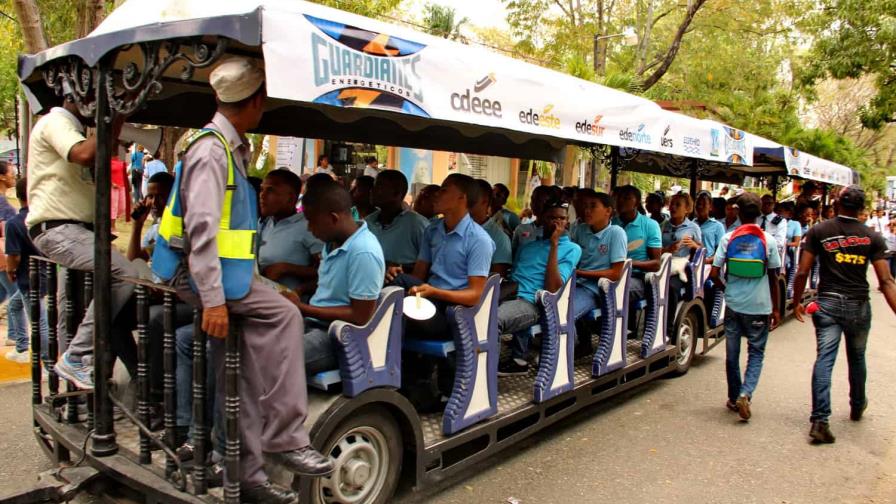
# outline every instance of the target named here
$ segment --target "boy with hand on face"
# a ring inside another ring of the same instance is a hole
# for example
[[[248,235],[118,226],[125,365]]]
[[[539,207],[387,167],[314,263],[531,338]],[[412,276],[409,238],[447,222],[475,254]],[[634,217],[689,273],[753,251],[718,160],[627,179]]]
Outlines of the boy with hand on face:
[[[385,262],[380,244],[364,222],[356,222],[351,214],[352,202],[348,191],[335,182],[321,184],[305,195],[303,202],[309,230],[316,237],[325,243],[318,272],[319,286],[308,304],[302,303],[295,293],[288,293],[287,297],[300,309],[307,323],[304,335],[305,368],[307,374],[311,375],[338,367],[334,345],[327,331],[332,321],[339,320],[358,325],[367,324],[374,313],[385,273]]]
[[[572,274],[582,254],[582,249],[571,241],[566,231],[568,212],[568,204],[558,199],[550,199],[543,204],[541,214],[538,219],[542,226],[542,238],[523,244],[518,251],[512,278],[518,285],[517,298],[500,304],[498,311],[498,329],[500,334],[512,334],[511,352],[512,358],[500,363],[498,372],[499,376],[524,374],[528,372],[528,347],[530,336],[527,329],[539,322],[539,312],[536,302],[536,291],[543,289],[554,293],[563,286]]]

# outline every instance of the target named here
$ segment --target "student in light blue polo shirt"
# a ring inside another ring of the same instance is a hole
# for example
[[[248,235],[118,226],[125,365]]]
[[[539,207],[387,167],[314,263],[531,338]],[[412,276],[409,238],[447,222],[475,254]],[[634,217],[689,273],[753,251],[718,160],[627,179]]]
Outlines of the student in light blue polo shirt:
[[[725,228],[726,233],[731,232],[741,225],[738,213],[737,198],[736,196],[728,199],[725,208],[725,217],[722,223]]]
[[[499,274],[505,279],[512,264],[512,252],[510,239],[499,222],[489,217],[489,213],[492,206],[493,191],[489,182],[483,179],[476,180],[480,190],[480,200],[469,212],[476,223],[481,225],[495,243],[495,251],[492,257],[491,266],[491,272]]]
[[[479,200],[479,189],[475,179],[466,175],[456,173],[448,176],[435,196],[434,211],[444,216],[433,222],[425,229],[417,261],[411,275],[398,275],[392,283],[408,288],[411,295],[418,294],[433,301],[437,309],[436,316],[426,321],[407,320],[406,334],[425,339],[450,339],[445,309],[452,305],[474,306],[479,300],[489,275],[495,244],[486,232],[471,219],[469,211]]]
[[[359,223],[354,220],[351,213],[352,203],[349,193],[335,181],[318,187],[304,197],[304,210],[312,233],[327,244],[323,250],[319,273],[319,286],[308,304],[301,302],[296,295],[289,296],[306,318],[304,341],[305,365],[306,373],[310,375],[337,367],[336,352],[327,330],[332,321],[339,320],[358,325],[367,324],[374,312],[382,287],[385,270],[385,264],[380,244],[363,222]]]
[[[721,238],[726,232],[724,226],[709,215],[712,208],[712,199],[711,194],[707,191],[702,191],[698,194],[695,206],[695,213],[696,217],[695,221],[700,227],[703,245],[707,249],[706,257],[707,263],[711,264],[716,249]]]
[[[308,224],[304,213],[296,213],[296,206],[302,186],[301,178],[287,170],[273,170],[262,181],[259,199],[260,213],[262,217],[259,225],[257,258],[259,269],[263,276],[294,290],[300,288],[309,293],[317,276],[317,264],[324,243],[314,237],[308,229]]]
[[[493,196],[491,208],[492,219],[500,222],[502,228],[511,236],[520,224],[520,217],[515,213],[505,208],[504,207],[510,195],[510,191],[507,186],[501,183],[496,183],[493,189]]]
[[[656,221],[638,211],[641,206],[641,193],[636,187],[628,185],[615,188],[616,211],[617,215],[611,222],[621,227],[626,232],[628,243],[628,258],[632,260],[632,276],[630,284],[630,293],[633,300],[638,300],[644,297],[644,273],[659,271],[662,241],[659,225]]]
[[[542,214],[538,216],[547,238],[527,242],[519,248],[511,279],[518,283],[517,298],[501,303],[498,309],[498,329],[501,334],[512,334],[511,358],[499,363],[498,375],[509,375],[524,374],[528,372],[528,345],[531,337],[527,330],[539,321],[539,312],[536,302],[536,291],[543,289],[553,292],[557,291],[568,281],[580,259],[582,252],[580,247],[571,241],[565,229],[567,224],[568,204],[558,199],[552,199],[544,203]]]
[[[780,315],[777,301],[779,297],[777,277],[777,270],[782,265],[776,241],[770,233],[765,232],[767,260],[767,275],[759,278],[747,278],[726,274],[725,293],[726,306],[725,321],[726,349],[726,372],[728,388],[727,408],[738,412],[742,420],[748,420],[751,415],[751,399],[759,380],[769,331],[780,323]],[[744,222],[754,222],[760,216],[760,198],[753,193],[743,193],[738,199],[740,219]],[[728,245],[732,232],[722,238],[715,256],[710,276],[714,284],[720,282],[721,268],[726,264]],[[747,367],[744,376],[740,372],[740,360],[741,338],[746,338],[748,345]]]
[[[663,253],[669,253],[676,257],[689,257],[693,251],[702,246],[702,234],[699,226],[687,217],[692,210],[693,203],[689,194],[685,193],[679,193],[672,196],[670,203],[670,218],[661,225]]]
[[[604,278],[616,282],[621,277],[627,254],[627,236],[622,228],[610,223],[613,207],[612,199],[609,195],[588,189],[580,189],[576,195],[580,200],[582,222],[573,228],[572,240],[582,248],[582,255],[577,268],[577,287],[574,300],[575,316],[576,320],[598,307],[603,294],[598,285],[599,279]]]
[[[380,242],[387,264],[387,281],[391,281],[398,274],[411,272],[418,256],[423,233],[429,223],[428,219],[403,205],[408,189],[408,182],[403,173],[397,170],[382,170],[373,184],[372,199],[375,206],[379,208],[365,219],[370,230]]]
[[[550,198],[561,199],[562,192],[559,187],[540,185],[533,190],[530,199],[530,207],[536,220],[532,223],[522,224],[516,227],[512,237],[512,249],[515,256],[520,246],[528,242],[543,238],[542,237],[541,223],[537,220],[542,211],[544,203]]]

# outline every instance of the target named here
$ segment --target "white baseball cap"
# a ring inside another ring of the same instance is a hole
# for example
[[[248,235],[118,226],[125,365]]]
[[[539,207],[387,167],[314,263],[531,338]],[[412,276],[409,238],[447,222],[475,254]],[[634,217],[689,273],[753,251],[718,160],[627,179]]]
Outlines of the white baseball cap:
[[[224,103],[234,103],[250,97],[264,84],[265,76],[264,71],[253,60],[243,57],[231,57],[219,64],[210,74],[209,81],[219,100]]]

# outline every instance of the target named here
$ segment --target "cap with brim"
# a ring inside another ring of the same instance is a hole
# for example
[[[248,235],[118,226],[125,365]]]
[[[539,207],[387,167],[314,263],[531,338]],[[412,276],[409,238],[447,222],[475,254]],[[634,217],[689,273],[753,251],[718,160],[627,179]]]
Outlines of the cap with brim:
[[[264,84],[265,78],[264,71],[253,60],[242,57],[231,57],[218,65],[210,74],[209,81],[219,100],[224,103],[235,103],[250,97]]]

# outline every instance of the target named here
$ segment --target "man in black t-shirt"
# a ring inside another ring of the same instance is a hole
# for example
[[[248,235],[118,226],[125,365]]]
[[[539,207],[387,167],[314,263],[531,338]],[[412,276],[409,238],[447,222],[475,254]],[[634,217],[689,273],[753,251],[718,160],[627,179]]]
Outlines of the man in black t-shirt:
[[[800,322],[804,321],[806,309],[800,302],[810,271],[817,257],[820,266],[817,304],[818,308],[812,315],[817,341],[817,355],[812,378],[812,407],[810,436],[814,443],[832,443],[836,440],[829,428],[831,375],[838,350],[841,334],[845,336],[850,390],[850,419],[859,421],[868,404],[865,392],[866,370],[865,351],[871,319],[867,270],[869,264],[873,265],[882,292],[892,310],[896,313],[896,287],[885,258],[886,245],[882,236],[858,221],[858,214],[865,206],[865,194],[859,186],[849,186],[841,190],[837,204],[838,216],[811,227],[803,240],[799,266],[794,285],[795,316]]]

